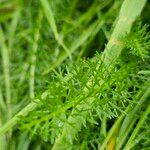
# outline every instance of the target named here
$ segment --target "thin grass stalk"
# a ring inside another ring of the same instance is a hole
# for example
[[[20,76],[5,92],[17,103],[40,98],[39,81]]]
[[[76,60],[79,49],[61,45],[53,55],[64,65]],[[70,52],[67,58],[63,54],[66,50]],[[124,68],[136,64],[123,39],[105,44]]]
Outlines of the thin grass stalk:
[[[89,22],[90,22],[92,18],[96,13],[100,12],[100,10],[107,6],[112,0],[107,0],[109,1],[106,1],[102,3],[101,3],[99,6],[97,1],[96,1],[91,5],[87,12],[86,12],[82,15],[75,21],[74,20],[74,24],[72,28],[68,29],[67,28],[67,32],[66,30],[64,34],[64,31],[65,30],[64,27],[61,33],[61,34],[65,35],[71,32],[82,24],[84,24],[85,27]]]
[[[101,126],[101,130],[100,134],[104,135],[102,136],[105,137],[106,137],[107,131],[107,120],[106,116],[104,116],[102,117]]]
[[[34,37],[32,49],[31,63],[30,72],[30,78],[29,82],[30,86],[29,85],[30,89],[30,97],[32,101],[34,98],[34,94],[35,96],[34,91],[35,73],[36,56],[36,55],[38,47],[38,43],[40,35],[40,27],[42,19],[42,15],[43,16],[41,11],[40,11],[38,16],[37,19],[37,27],[35,28]]]
[[[2,113],[5,112],[6,112],[6,106],[4,102],[3,95],[2,97],[1,88],[0,91],[0,128],[3,124],[4,116],[6,116]],[[1,142],[0,146],[0,150],[5,150],[6,148],[6,135],[0,135],[0,144]]]
[[[0,112],[6,112],[7,108],[6,104],[5,103],[1,89],[0,87],[0,109],[1,111]],[[1,118],[2,121],[3,116],[2,118],[2,114],[0,118]]]
[[[115,150],[120,150],[121,146],[123,145],[127,138],[129,134],[133,128],[133,126],[134,126],[137,119],[138,118],[134,118],[134,120],[133,120],[128,128],[124,134],[124,136],[118,139],[120,139],[118,142],[117,144],[116,142]],[[117,142],[117,140],[115,141]]]
[[[61,45],[66,52],[70,58],[71,60],[71,54],[69,50],[65,44],[60,37],[58,32],[56,24],[53,13],[52,9],[48,1],[46,0],[40,0],[42,8],[43,8],[43,11],[51,28],[54,34],[55,38],[59,45]]]
[[[36,108],[37,108],[37,107],[39,104],[39,100],[36,100],[34,101],[29,104],[23,109],[12,118],[3,126],[0,128],[0,136],[4,134],[6,132],[10,130],[11,130],[12,127],[17,123],[19,116],[25,116],[30,112]]]
[[[110,9],[106,14],[106,15],[101,18],[99,18],[99,20],[95,22],[86,29],[71,45],[69,49],[70,49],[70,53],[72,54],[73,53],[84,43],[89,39],[87,38],[91,38],[88,40],[92,41],[90,39],[96,35],[105,22],[107,18],[114,10],[115,9],[117,8],[120,3],[118,2],[116,2]],[[57,61],[52,64],[50,68],[45,70],[43,74],[43,75],[47,74],[57,67],[58,66],[67,58],[68,54],[67,55],[66,51],[63,51],[57,59]]]
[[[70,49],[70,53],[72,54],[76,49],[77,51],[77,47],[78,49],[87,39],[92,33],[92,32],[96,27],[98,24],[97,20],[96,22],[95,22],[87,29],[79,36],[77,40],[74,41],[71,45],[69,49]],[[45,70],[43,73],[43,75],[47,74],[59,65],[60,65],[60,63],[64,61],[68,55],[66,52],[67,51],[62,51],[62,52],[58,58],[57,57],[57,61],[52,64],[50,68]]]
[[[86,41],[86,45],[84,46],[83,47],[79,53],[78,58],[79,61],[81,57],[86,48],[90,43],[93,39],[103,26],[107,19],[113,12],[116,8],[117,9],[120,4],[120,2],[116,1],[110,9],[111,10],[107,10],[109,11],[104,15],[100,17],[99,22],[99,23],[92,33],[92,34],[88,40]]]
[[[9,69],[10,65],[9,54],[8,47],[6,46],[4,34],[2,29],[0,25],[0,45],[2,57],[3,67],[4,78],[5,86],[6,97],[7,111],[7,115],[8,115],[7,119],[9,120],[12,116],[11,100],[11,90],[10,75],[10,71]],[[10,137],[11,135],[11,130],[10,132]]]
[[[144,93],[141,97],[141,99],[143,99],[143,101],[142,100],[140,101],[138,103],[135,108],[131,111],[130,111],[128,115],[126,115],[124,120],[123,121],[122,126],[121,124],[120,130],[118,136],[118,138],[117,141],[118,139],[117,143],[121,140],[118,140],[124,136],[124,134],[129,127],[133,120],[134,120],[135,116],[135,115],[138,111],[140,107],[143,103],[144,100],[145,101],[146,98],[144,97],[147,96],[145,97],[149,96],[150,94],[150,89],[149,87],[146,91],[146,93]]]
[[[9,38],[8,42],[9,40],[8,47],[11,52],[14,41],[14,37],[13,37],[17,28],[18,23],[20,16],[20,9],[16,11],[13,15],[13,19],[11,23],[11,27],[9,29]]]
[[[124,150],[130,150],[132,145],[133,141],[134,140],[142,125],[146,119],[148,115],[149,113],[150,115],[150,104],[149,104],[146,109],[144,113],[142,115],[137,125],[131,135],[127,143],[124,148]]]

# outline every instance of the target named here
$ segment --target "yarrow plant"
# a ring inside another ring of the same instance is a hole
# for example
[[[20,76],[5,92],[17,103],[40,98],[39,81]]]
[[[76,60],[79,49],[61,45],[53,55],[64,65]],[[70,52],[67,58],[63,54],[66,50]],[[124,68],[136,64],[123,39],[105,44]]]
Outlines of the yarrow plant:
[[[47,0],[31,1],[24,2],[19,0],[14,0],[11,2],[3,0],[0,5],[0,47],[1,51],[0,56],[2,61],[0,80],[5,82],[0,82],[0,141],[2,150],[13,149],[22,149],[26,150],[30,149],[49,150],[47,149],[58,150],[85,149],[114,150],[144,149],[146,150],[150,148],[149,132],[149,122],[150,106],[149,102],[150,94],[150,42],[149,25],[143,25],[144,20],[142,17],[138,20],[144,8],[145,13],[149,7],[145,7],[146,0],[139,1],[133,0],[116,1],[110,0],[106,1],[100,0],[89,1],[85,0],[81,2],[78,0],[59,0],[51,1]],[[5,17],[1,17],[1,14],[5,14]],[[111,25],[112,29],[108,29]]]

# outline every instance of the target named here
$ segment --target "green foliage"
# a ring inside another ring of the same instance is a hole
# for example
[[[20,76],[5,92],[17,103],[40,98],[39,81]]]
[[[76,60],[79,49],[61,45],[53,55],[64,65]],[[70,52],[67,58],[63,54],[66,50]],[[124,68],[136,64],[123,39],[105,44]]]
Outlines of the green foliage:
[[[136,0],[85,0],[81,1],[77,0],[28,0],[24,1],[20,0],[3,0],[0,3],[0,103],[0,150],[27,150],[31,149],[44,150],[52,149],[55,150],[78,149],[85,150],[98,149],[102,150],[137,149],[147,150],[150,146],[149,139],[149,121],[150,109],[149,105],[150,89],[150,42],[149,25],[144,25],[147,19],[146,15],[140,14],[147,0],[138,1]],[[145,7],[143,13],[149,11],[149,1]],[[134,22],[138,16],[141,22]]]
[[[63,125],[67,123],[67,137],[66,142],[68,141],[72,142],[76,135],[77,131],[81,131],[80,125],[83,125],[85,129],[89,122],[93,127],[93,123],[94,124],[100,125],[100,121],[102,118],[102,116],[106,116],[107,118],[111,118],[118,117],[120,113],[125,113],[124,110],[129,103],[134,102],[136,95],[140,89],[141,85],[145,83],[146,81],[142,79],[137,75],[140,69],[138,63],[130,61],[127,64],[120,60],[118,60],[117,64],[113,68],[113,72],[110,73],[106,68],[103,68],[103,61],[99,61],[101,56],[97,54],[92,61],[90,60],[84,61],[77,64],[73,64],[71,71],[68,67],[58,73],[58,72],[51,74],[51,80],[53,81],[48,83],[48,89],[42,94],[41,98],[41,106],[31,113],[27,117],[23,118],[21,124],[23,129],[31,131],[31,134],[39,134],[46,140],[51,139],[52,144],[57,136],[58,136],[62,129]],[[85,103],[83,104],[87,106],[86,109],[82,108],[78,108],[80,103]],[[68,115],[74,118],[73,122],[67,122]],[[89,99],[94,99],[94,103],[89,104]],[[74,109],[78,112],[72,114],[70,110]],[[98,62],[100,63],[99,68],[94,68]],[[87,84],[89,80],[90,80],[90,84]],[[95,120],[99,120],[98,122]]]

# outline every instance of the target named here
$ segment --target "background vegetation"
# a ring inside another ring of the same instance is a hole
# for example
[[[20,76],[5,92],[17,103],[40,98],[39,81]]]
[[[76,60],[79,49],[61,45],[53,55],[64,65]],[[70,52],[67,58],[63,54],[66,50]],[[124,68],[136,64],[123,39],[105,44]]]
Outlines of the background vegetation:
[[[71,149],[78,150],[120,150],[125,149],[146,150],[150,149],[150,106],[149,102],[150,96],[150,35],[149,30],[150,2],[145,0],[42,0],[0,0],[0,150],[69,150]]]

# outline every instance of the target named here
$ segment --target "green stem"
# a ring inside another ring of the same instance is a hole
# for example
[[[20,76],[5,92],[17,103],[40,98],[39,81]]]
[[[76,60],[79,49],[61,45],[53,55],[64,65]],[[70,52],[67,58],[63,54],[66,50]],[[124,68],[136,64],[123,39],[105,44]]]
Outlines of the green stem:
[[[31,59],[30,75],[30,83],[29,81],[30,85],[30,97],[33,101],[34,97],[34,84],[35,80],[34,82],[35,78],[34,80],[35,76],[35,70],[36,56],[38,45],[38,43],[40,35],[40,27],[42,19],[42,15],[43,16],[40,10],[38,17],[37,18],[37,27],[35,29],[34,35],[34,39],[32,49],[32,54],[33,52]]]
[[[136,112],[137,113],[141,106],[145,101],[150,94],[150,88],[147,88],[146,92],[141,96],[140,101],[138,101],[136,107],[132,110],[130,111],[128,115],[127,114],[123,122],[119,132],[118,139],[118,143],[120,138],[124,136],[124,134],[129,127],[133,120],[134,120],[135,116]]]
[[[149,104],[146,110],[141,117],[141,118],[138,123],[134,130],[127,143],[124,148],[124,150],[130,150],[132,143],[135,137],[139,131],[140,129],[147,117],[150,112],[150,104]]]
[[[56,40],[58,41],[59,37],[58,31],[57,28],[54,17],[52,10],[50,6],[50,3],[46,0],[40,0],[43,10],[48,22],[49,23],[54,34]]]
[[[71,32],[81,25],[84,26],[82,25],[86,26],[91,20],[96,13],[100,12],[100,10],[107,6],[112,0],[110,0],[102,2],[99,6],[97,0],[94,1],[96,2],[93,2],[93,3],[90,7],[87,12],[86,12],[82,15],[76,20],[74,21],[73,26],[72,28],[68,29],[68,27],[65,31],[63,28],[61,35],[62,34],[65,36],[69,33]],[[94,29],[93,31],[95,31]]]
[[[70,49],[70,52],[71,54],[83,44],[89,37],[92,33],[94,29],[95,29],[98,24],[98,23],[96,20],[93,24],[80,35],[77,40],[74,41],[71,45],[69,49]],[[67,51],[62,51],[60,55],[57,59],[57,61],[52,64],[50,68],[45,70],[43,74],[43,75],[47,74],[51,71],[56,67],[59,65],[60,65],[61,61],[62,63],[68,55],[66,52]]]
[[[1,50],[2,56],[3,66],[4,76],[5,82],[4,80],[5,84],[6,98],[7,109],[9,110],[7,110],[8,114],[7,112],[8,116],[8,120],[10,119],[12,115],[11,100],[11,88],[10,84],[11,86],[10,79],[10,73],[9,66],[10,68],[9,56],[9,52],[7,47],[5,43],[5,39],[1,26],[0,27],[0,40]],[[10,132],[10,137],[11,135],[11,130]]]
[[[29,104],[17,114],[11,119],[3,126],[0,128],[0,135],[2,135],[9,130],[17,123],[19,115],[20,116],[26,116],[26,115],[37,107],[39,103],[39,100],[35,100],[38,102],[32,102]]]
[[[2,94],[1,87],[0,89],[0,106],[1,110],[0,108],[0,114],[2,112],[6,112],[7,108]],[[0,117],[1,118],[0,121],[2,118],[2,114]]]
[[[51,28],[54,34],[55,38],[59,45],[61,45],[66,52],[70,58],[71,60],[71,54],[69,50],[60,37],[58,33],[57,27],[56,24],[54,17],[53,12],[48,1],[46,0],[40,0],[42,8],[43,8],[43,11]]]
[[[130,125],[122,137],[118,138],[120,139],[116,141],[118,141],[116,144],[115,150],[120,150],[121,147],[124,143],[127,138],[127,137],[133,128],[134,125],[136,121],[136,117],[131,123]]]
[[[99,23],[98,24],[92,33],[92,34],[88,40],[86,42],[86,46],[85,44],[79,53],[77,60],[79,61],[86,48],[87,48],[93,39],[103,26],[107,19],[108,18],[111,16],[115,9],[116,10],[120,4],[120,2],[116,1],[107,13],[99,18]]]
[[[12,52],[12,48],[15,38],[14,40],[14,35],[17,28],[18,23],[20,15],[20,7],[19,10],[16,11],[13,15],[13,17],[10,28],[9,29],[9,40],[7,41],[9,41],[8,45],[10,52]]]
[[[106,129],[107,125],[106,127],[107,122],[107,118],[104,116],[101,122],[101,133],[99,134],[102,134],[105,138],[106,136]]]
[[[133,23],[140,14],[142,10],[146,3],[146,0],[139,1],[135,0],[125,0],[122,5],[119,16],[118,20],[113,32],[109,41],[104,52],[102,57],[104,61],[106,66],[108,66],[115,60],[117,59],[120,54],[122,49],[123,49],[123,45],[120,42],[120,38],[124,37],[125,36],[130,32],[131,28]]]
[[[0,89],[0,128],[2,126],[3,122],[4,114],[6,111],[7,110],[5,105],[1,91]],[[2,135],[2,137],[0,134],[0,149],[5,150],[6,149],[6,145],[7,141],[6,140],[6,135]]]

